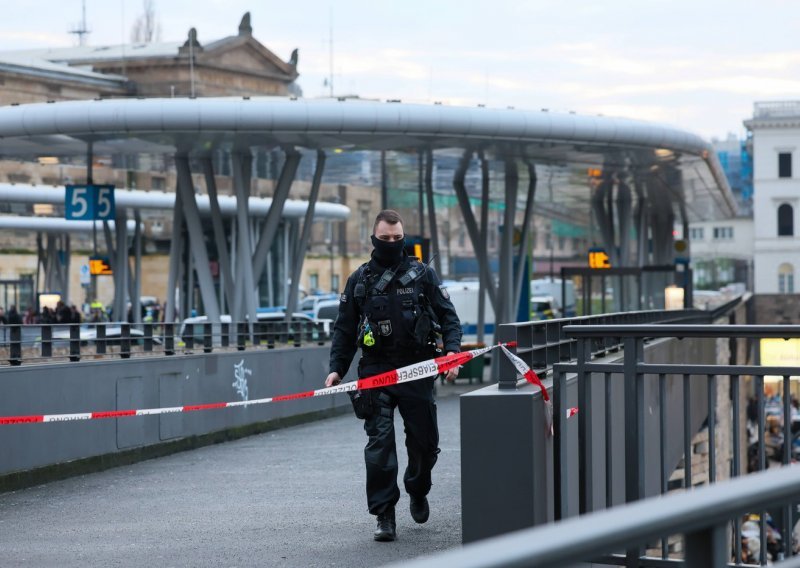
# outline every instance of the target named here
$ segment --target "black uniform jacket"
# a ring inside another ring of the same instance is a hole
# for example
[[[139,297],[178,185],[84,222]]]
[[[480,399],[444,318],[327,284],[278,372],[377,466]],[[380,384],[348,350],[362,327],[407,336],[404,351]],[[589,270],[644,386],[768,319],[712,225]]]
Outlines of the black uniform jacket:
[[[333,330],[330,358],[330,372],[337,372],[342,378],[346,374],[359,347],[357,343],[362,314],[359,305],[354,295],[354,290],[359,278],[359,269],[351,274],[340,297],[339,312]],[[462,331],[458,316],[446,290],[441,283],[433,268],[428,267],[420,278],[420,284],[425,295],[429,300],[433,311],[441,328],[444,353],[460,351]],[[386,270],[373,259],[368,264],[372,273],[379,276]],[[408,258],[404,257],[400,267],[408,266]],[[395,279],[401,277],[404,271],[401,267],[397,272]]]

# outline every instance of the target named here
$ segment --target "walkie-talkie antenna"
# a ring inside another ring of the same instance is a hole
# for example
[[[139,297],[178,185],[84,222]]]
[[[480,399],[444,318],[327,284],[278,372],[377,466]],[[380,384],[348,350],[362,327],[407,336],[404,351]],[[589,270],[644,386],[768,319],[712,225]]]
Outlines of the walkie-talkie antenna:
[[[438,255],[438,253],[434,253],[428,262],[429,263],[423,263],[424,267],[425,267],[425,271],[427,271],[428,267],[432,264],[437,257]]]

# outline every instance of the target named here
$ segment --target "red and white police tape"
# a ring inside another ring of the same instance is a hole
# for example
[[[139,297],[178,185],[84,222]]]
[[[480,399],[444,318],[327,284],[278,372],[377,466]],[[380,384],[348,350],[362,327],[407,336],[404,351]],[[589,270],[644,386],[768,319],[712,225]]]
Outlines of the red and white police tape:
[[[122,410],[61,414],[14,416],[0,416],[0,425],[48,422],[59,422],[155,415],[248,406],[328,395],[382,387],[433,377],[461,365],[498,347],[508,356],[520,373],[531,383],[540,388],[548,411],[548,431],[552,430],[552,403],[546,389],[537,375],[518,357],[510,352],[507,348],[516,344],[507,343],[494,345],[444,356],[416,363],[387,372],[334,386],[298,393],[244,401],[226,402],[159,408]]]

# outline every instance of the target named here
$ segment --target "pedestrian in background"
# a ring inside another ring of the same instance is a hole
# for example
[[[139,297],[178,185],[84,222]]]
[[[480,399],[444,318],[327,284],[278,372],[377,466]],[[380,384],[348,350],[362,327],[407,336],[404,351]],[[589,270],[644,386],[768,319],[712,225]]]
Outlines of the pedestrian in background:
[[[19,314],[15,305],[11,305],[8,310],[7,317],[7,323],[10,325],[20,325],[23,323],[21,315]]]
[[[405,252],[403,222],[399,213],[384,209],[376,218],[371,239],[374,248],[371,259],[350,275],[340,299],[338,316],[334,325],[330,361],[330,372],[325,381],[326,387],[338,384],[348,371],[356,351],[360,348],[362,353],[358,366],[358,377],[364,378],[435,357],[442,352],[437,349],[437,335],[441,336],[444,351],[449,354],[460,351],[461,325],[448,294],[433,270]],[[376,541],[392,541],[396,539],[395,507],[401,497],[397,482],[398,467],[394,427],[394,409],[399,409],[405,427],[408,464],[403,477],[405,489],[410,496],[410,514],[416,523],[425,523],[429,517],[428,494],[432,486],[431,473],[440,452],[433,377],[354,393],[352,397],[356,417],[363,419],[368,441],[364,450],[368,511],[377,517],[377,527],[373,536]],[[446,378],[455,379],[458,369],[452,369]]]

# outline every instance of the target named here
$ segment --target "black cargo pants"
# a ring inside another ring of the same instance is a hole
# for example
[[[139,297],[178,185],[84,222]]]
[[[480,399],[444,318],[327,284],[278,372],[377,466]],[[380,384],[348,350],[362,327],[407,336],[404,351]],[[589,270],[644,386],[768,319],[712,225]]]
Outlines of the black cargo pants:
[[[364,452],[366,471],[366,488],[369,512],[375,516],[399,502],[400,494],[397,482],[398,467],[394,423],[394,409],[398,409],[403,420],[408,458],[408,464],[403,477],[406,492],[410,495],[421,497],[428,495],[432,484],[431,473],[440,451],[436,404],[433,395],[434,377],[371,390],[373,412],[363,423],[368,439]],[[398,367],[385,364],[360,366],[358,375],[363,378]]]

